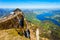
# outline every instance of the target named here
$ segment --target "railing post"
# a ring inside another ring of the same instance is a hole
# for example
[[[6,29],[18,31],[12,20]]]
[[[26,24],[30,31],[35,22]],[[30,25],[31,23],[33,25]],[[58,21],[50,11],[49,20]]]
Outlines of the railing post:
[[[39,40],[39,28],[37,28],[36,31],[36,40]]]

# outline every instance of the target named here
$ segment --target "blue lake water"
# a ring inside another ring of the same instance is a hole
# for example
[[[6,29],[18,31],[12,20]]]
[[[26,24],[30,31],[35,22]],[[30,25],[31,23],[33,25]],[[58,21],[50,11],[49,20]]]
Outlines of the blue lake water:
[[[56,19],[48,18],[46,17],[51,17],[52,15],[52,17],[56,14],[48,13],[44,13],[37,15],[36,18],[42,21],[48,20],[53,22],[55,24],[59,26],[60,26],[60,24]]]

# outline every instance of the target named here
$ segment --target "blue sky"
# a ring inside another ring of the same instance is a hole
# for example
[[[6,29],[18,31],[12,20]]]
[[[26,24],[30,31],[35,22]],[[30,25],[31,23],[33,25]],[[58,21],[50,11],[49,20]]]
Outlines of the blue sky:
[[[0,0],[0,8],[52,8],[50,9],[59,8],[60,10],[60,0]]]

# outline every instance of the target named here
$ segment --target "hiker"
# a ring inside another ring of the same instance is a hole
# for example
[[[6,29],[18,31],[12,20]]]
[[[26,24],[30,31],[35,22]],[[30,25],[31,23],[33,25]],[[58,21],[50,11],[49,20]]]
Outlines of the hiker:
[[[25,32],[24,30],[24,34],[26,38],[30,38],[30,30],[28,29],[27,28]]]
[[[28,27],[28,22],[26,20],[26,24],[27,26],[25,31],[24,29],[24,35],[26,38],[30,38],[30,31]]]

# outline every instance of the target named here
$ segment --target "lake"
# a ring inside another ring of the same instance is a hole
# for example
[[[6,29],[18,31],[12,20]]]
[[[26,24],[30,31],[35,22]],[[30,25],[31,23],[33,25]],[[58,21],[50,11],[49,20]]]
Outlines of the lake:
[[[55,24],[59,26],[60,26],[60,23],[55,19],[50,17],[52,17],[57,14],[49,13],[43,13],[38,15],[37,14],[36,18],[42,21],[48,20],[53,22]]]

